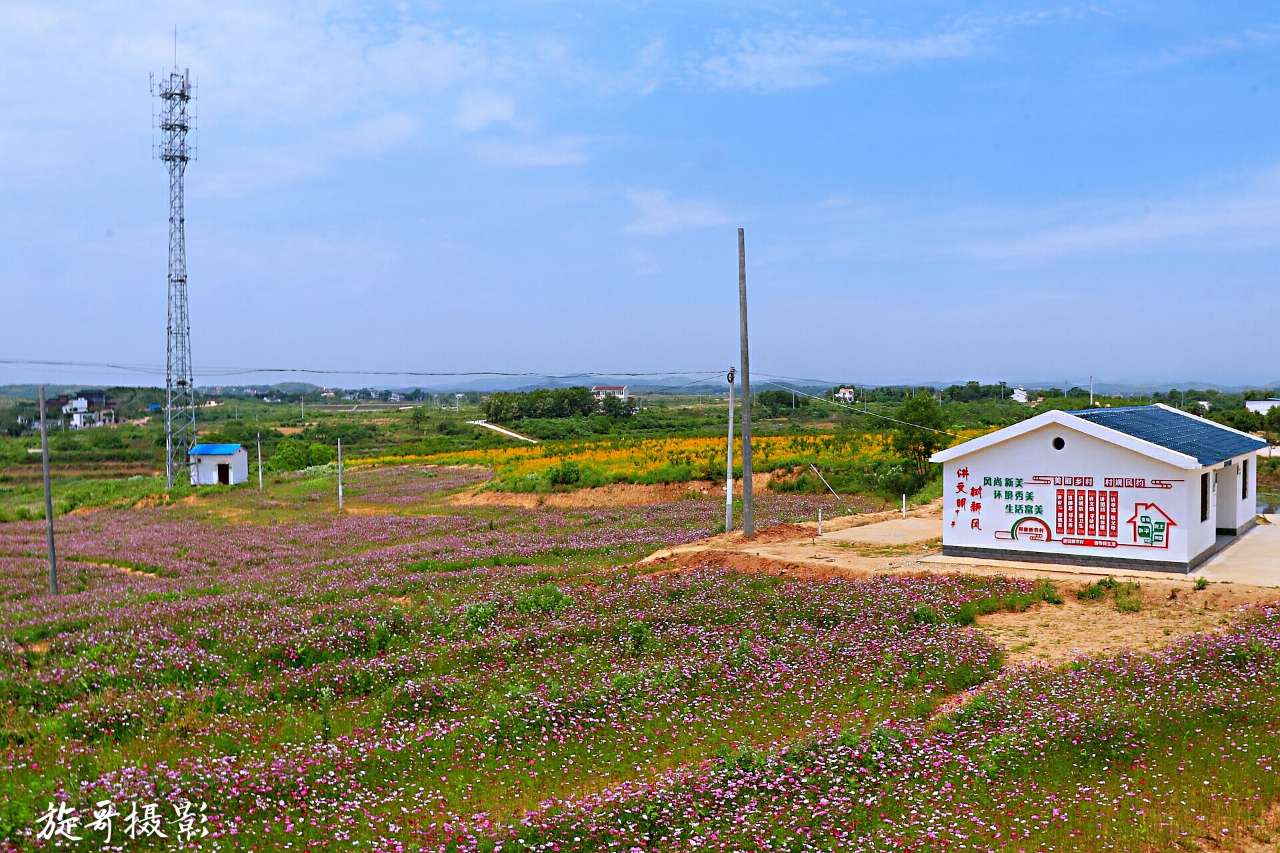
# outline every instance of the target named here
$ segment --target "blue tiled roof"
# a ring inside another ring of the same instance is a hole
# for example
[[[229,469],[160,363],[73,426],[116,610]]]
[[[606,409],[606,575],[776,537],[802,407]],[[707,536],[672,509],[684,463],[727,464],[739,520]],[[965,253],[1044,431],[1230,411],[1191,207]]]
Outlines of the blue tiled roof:
[[[1076,410],[1068,413],[1101,426],[1109,428],[1195,458],[1203,465],[1207,466],[1265,447],[1267,443],[1261,439],[1247,436],[1197,417],[1190,416],[1154,405]]]
[[[189,450],[188,455],[233,455],[242,449],[242,445],[238,443],[227,443],[223,444],[196,444]]]

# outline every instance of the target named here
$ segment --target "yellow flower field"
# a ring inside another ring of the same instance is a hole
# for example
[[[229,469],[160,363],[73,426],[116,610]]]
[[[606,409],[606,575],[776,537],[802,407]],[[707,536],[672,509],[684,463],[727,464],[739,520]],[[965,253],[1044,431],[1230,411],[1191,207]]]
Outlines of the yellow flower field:
[[[482,465],[496,472],[492,487],[504,490],[530,491],[549,486],[593,486],[621,482],[634,483],[679,482],[695,479],[719,479],[724,475],[725,441],[722,437],[695,437],[623,438],[549,442],[542,444],[448,452],[414,456],[383,456],[352,460],[352,466],[415,463],[450,465]],[[826,433],[753,437],[754,468],[761,472],[809,465],[843,467],[856,462],[868,463],[893,459],[888,433]],[[741,440],[735,441],[735,468],[740,470]]]

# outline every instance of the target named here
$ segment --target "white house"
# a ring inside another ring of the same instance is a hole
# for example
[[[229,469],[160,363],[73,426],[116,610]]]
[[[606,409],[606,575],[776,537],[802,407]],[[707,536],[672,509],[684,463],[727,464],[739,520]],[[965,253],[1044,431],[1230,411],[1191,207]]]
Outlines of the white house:
[[[592,387],[591,392],[597,401],[602,401],[607,397],[615,397],[624,401],[628,399],[628,386],[622,385],[597,385]]]
[[[1245,401],[1245,407],[1250,411],[1258,414],[1265,415],[1270,412],[1273,408],[1280,406],[1280,399],[1265,399],[1267,400]]]
[[[851,387],[839,387],[834,395],[834,399],[839,402],[852,403],[856,400],[857,394],[856,389]]]
[[[1019,387],[1013,389],[1010,395],[1010,397],[1015,403],[1026,404],[1029,399],[1027,391],[1023,388]]]
[[[1050,411],[935,454],[931,460],[943,464],[943,554],[1189,572],[1256,523],[1256,460],[1264,440],[1164,405],[1064,411]]]
[[[195,486],[220,484],[235,485],[248,481],[248,451],[239,443],[221,444],[202,444],[195,444],[188,452],[191,485]]]

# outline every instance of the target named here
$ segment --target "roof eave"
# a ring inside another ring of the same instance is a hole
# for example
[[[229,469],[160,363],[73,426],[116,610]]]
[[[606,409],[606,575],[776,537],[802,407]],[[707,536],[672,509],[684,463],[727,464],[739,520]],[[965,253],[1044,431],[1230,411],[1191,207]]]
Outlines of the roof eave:
[[[951,461],[1028,433],[1050,424],[1055,424],[1121,447],[1142,455],[1184,470],[1194,470],[1205,467],[1197,458],[1130,435],[1059,410],[1053,410],[935,454],[929,460],[936,463]]]

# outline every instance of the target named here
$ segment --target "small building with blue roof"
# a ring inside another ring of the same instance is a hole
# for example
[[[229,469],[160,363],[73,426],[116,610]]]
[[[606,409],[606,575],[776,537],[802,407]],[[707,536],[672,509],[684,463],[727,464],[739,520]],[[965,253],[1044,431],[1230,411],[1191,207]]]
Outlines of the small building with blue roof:
[[[248,452],[240,443],[197,443],[188,452],[188,465],[190,473],[190,483],[194,486],[217,485],[237,485],[248,481]]]
[[[950,555],[1189,572],[1255,525],[1257,452],[1267,446],[1263,439],[1162,404],[1047,412],[935,454],[931,460],[944,466],[943,552]]]

